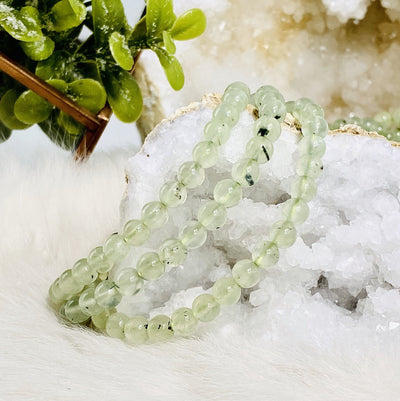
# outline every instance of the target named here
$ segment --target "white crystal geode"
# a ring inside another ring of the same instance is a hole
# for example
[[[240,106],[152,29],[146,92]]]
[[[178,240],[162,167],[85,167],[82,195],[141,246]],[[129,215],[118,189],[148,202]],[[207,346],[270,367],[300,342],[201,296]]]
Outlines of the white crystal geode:
[[[200,331],[227,330],[234,326],[260,336],[276,336],[285,328],[311,330],[337,330],[338,326],[345,328],[362,326],[370,330],[400,330],[400,148],[375,134],[354,135],[355,127],[348,127],[346,131],[331,133],[326,139],[327,151],[323,159],[324,171],[318,182],[318,194],[310,203],[310,217],[298,230],[299,236],[293,247],[282,251],[278,265],[263,272],[263,279],[255,288],[243,291],[241,302],[231,307],[223,307],[221,314],[214,322],[200,325]],[[193,299],[203,291],[209,291],[215,279],[230,275],[230,269],[238,259],[249,258],[254,244],[267,237],[272,224],[280,218],[282,201],[287,199],[297,157],[296,144],[300,137],[291,126],[285,125],[280,139],[276,142],[274,154],[270,162],[261,166],[261,178],[255,186],[244,190],[243,200],[236,206],[228,210],[228,221],[221,229],[209,232],[206,244],[201,248],[190,252],[184,265],[173,268],[157,281],[146,284],[144,291],[131,299],[123,301],[120,309],[130,314],[151,312],[150,316],[160,313],[169,314],[178,307],[190,307]],[[192,147],[201,140],[203,127],[210,119],[217,99],[210,95],[202,101],[178,112],[174,117],[164,121],[149,135],[140,152],[130,159],[127,171],[128,189],[121,206],[122,222],[139,217],[142,206],[147,202],[158,199],[159,188],[167,180],[173,179],[180,164],[191,159]],[[170,210],[170,219],[165,227],[153,231],[151,239],[145,246],[133,249],[123,266],[134,266],[143,252],[157,249],[164,239],[177,236],[179,228],[188,220],[195,219],[200,205],[212,197],[212,190],[218,180],[229,177],[232,164],[243,157],[246,143],[252,136],[253,117],[247,110],[242,115],[228,142],[220,148],[220,156],[216,166],[207,170],[204,185],[191,191],[184,206]]]

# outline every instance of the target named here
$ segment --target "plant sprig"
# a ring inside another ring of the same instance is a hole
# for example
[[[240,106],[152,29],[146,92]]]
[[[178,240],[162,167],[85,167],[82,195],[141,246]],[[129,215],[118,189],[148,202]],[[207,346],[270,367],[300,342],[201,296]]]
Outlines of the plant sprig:
[[[0,50],[94,113],[100,111],[108,101],[115,115],[123,122],[134,122],[141,114],[143,103],[141,92],[137,83],[131,73],[135,58],[142,49],[149,49],[155,52],[173,90],[180,90],[184,84],[184,75],[181,65],[175,56],[176,48],[174,41],[192,39],[202,34],[206,26],[206,18],[200,9],[189,10],[178,17],[173,13],[173,0],[147,0],[147,13],[133,28],[128,24],[121,0],[93,0],[87,3],[80,0],[3,0],[0,4]],[[36,94],[7,77],[4,73],[0,73],[0,142],[8,139],[13,129],[23,129],[37,123],[52,140],[62,146],[70,149],[75,147],[84,130],[83,126]],[[79,38],[84,25],[92,32],[84,42]]]

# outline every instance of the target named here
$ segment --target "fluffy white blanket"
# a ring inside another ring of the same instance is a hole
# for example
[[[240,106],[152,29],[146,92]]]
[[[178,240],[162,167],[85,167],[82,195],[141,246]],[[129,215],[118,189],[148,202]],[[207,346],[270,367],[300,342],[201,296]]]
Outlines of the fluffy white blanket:
[[[289,324],[280,337],[272,339],[267,336],[243,334],[243,327],[231,326],[215,335],[203,331],[188,339],[176,339],[167,343],[130,348],[122,342],[62,324],[49,307],[46,300],[49,285],[65,269],[99,243],[119,225],[119,204],[125,188],[124,166],[128,157],[134,150],[98,151],[87,164],[75,165],[70,156],[53,147],[38,148],[30,153],[7,144],[0,146],[0,271],[2,283],[0,294],[0,401],[50,400],[121,401],[146,400],[195,400],[342,401],[379,401],[400,400],[400,347],[395,336],[378,336],[353,328],[346,331],[317,330],[305,333],[300,322]]]

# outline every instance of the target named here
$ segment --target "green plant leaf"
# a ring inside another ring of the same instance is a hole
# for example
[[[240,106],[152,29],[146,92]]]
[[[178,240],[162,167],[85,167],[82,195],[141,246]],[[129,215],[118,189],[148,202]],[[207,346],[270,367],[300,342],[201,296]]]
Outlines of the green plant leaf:
[[[85,5],[79,0],[61,0],[54,5],[51,10],[49,14],[50,19],[52,23],[51,29],[57,32],[65,31],[73,28],[78,26],[85,20],[87,11]]]
[[[118,32],[122,31],[126,23],[126,19],[123,5],[121,0],[92,0],[92,10],[95,40],[98,46],[108,46],[108,38],[114,31]]]
[[[163,31],[163,38],[164,46],[166,50],[169,54],[175,54],[176,50],[176,48],[175,44],[172,39],[170,34],[166,31]]]
[[[206,27],[206,18],[203,12],[199,9],[194,8],[183,13],[175,22],[170,32],[173,39],[178,40],[187,40],[192,39],[202,34]]]
[[[144,16],[135,26],[129,38],[129,46],[134,47],[148,48],[146,41],[147,39],[147,29],[146,16]]]
[[[16,101],[14,105],[14,113],[18,120],[26,124],[34,124],[39,123],[50,117],[53,107],[50,103],[34,92],[30,90],[27,90],[20,95]]]
[[[140,115],[143,105],[142,96],[138,85],[134,78],[125,70],[109,69],[103,73],[103,80],[107,95],[108,100],[111,107],[118,119],[127,123],[135,121]]]
[[[43,36],[40,40],[33,42],[20,42],[21,46],[25,54],[30,58],[35,61],[41,61],[46,59],[50,57],[54,50],[55,44],[53,40],[48,37]]]
[[[99,82],[95,80],[86,78],[87,79],[81,79],[68,84],[68,95],[79,104],[94,113],[98,112],[104,107],[106,103],[107,97],[105,90]]]
[[[4,142],[9,139],[10,135],[11,137],[12,130],[7,127],[0,121],[0,143]]]
[[[20,130],[28,128],[30,125],[25,124],[19,120],[17,118],[14,113],[14,107],[15,103],[18,98],[20,93],[13,89],[10,89],[3,95],[0,101],[0,121],[8,128],[12,130],[15,129]]]
[[[15,39],[26,42],[33,42],[39,40],[42,36],[41,26],[40,25],[38,12],[36,8],[30,6],[24,7],[19,11],[5,4],[0,3],[0,26]]]
[[[122,68],[129,71],[133,68],[134,60],[130,50],[125,36],[117,32],[113,32],[109,38],[109,45],[111,53],[116,63]]]
[[[171,86],[175,90],[179,90],[183,87],[184,83],[184,75],[182,67],[178,60],[173,56],[168,54],[164,49],[157,48],[152,49],[155,51],[164,70],[167,78]]]
[[[67,114],[61,111],[60,111],[57,118],[57,123],[64,132],[64,135],[67,135],[75,137],[75,140],[83,133],[84,129],[83,125]]]
[[[51,79],[46,82],[58,90],[63,93],[66,93],[68,89],[68,85],[64,80],[58,79]]]
[[[173,25],[176,18],[175,14],[173,12],[173,4],[172,0],[148,0],[147,3],[146,21],[147,35],[150,40],[154,38],[161,37],[163,31],[169,30]]]
[[[74,60],[67,51],[61,50],[56,50],[49,58],[38,63],[35,70],[35,74],[39,77],[45,80],[54,79],[63,79],[69,81],[73,79],[76,74],[75,71],[75,65]]]

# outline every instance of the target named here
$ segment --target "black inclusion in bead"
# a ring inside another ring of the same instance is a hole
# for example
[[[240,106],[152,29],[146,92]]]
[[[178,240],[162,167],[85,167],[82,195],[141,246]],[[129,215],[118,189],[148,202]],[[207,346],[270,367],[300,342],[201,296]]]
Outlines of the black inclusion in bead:
[[[262,145],[262,149],[268,161],[270,160],[270,158],[266,149],[264,145]]]
[[[262,136],[263,137],[268,135],[269,134],[269,130],[267,128],[263,128],[263,127],[259,129],[257,134],[258,136]]]
[[[245,180],[246,180],[249,186],[255,185],[254,184],[254,180],[253,180],[251,175],[250,174],[246,174],[245,176]]]
[[[282,117],[280,115],[276,115],[275,118],[276,119],[280,119]]]

